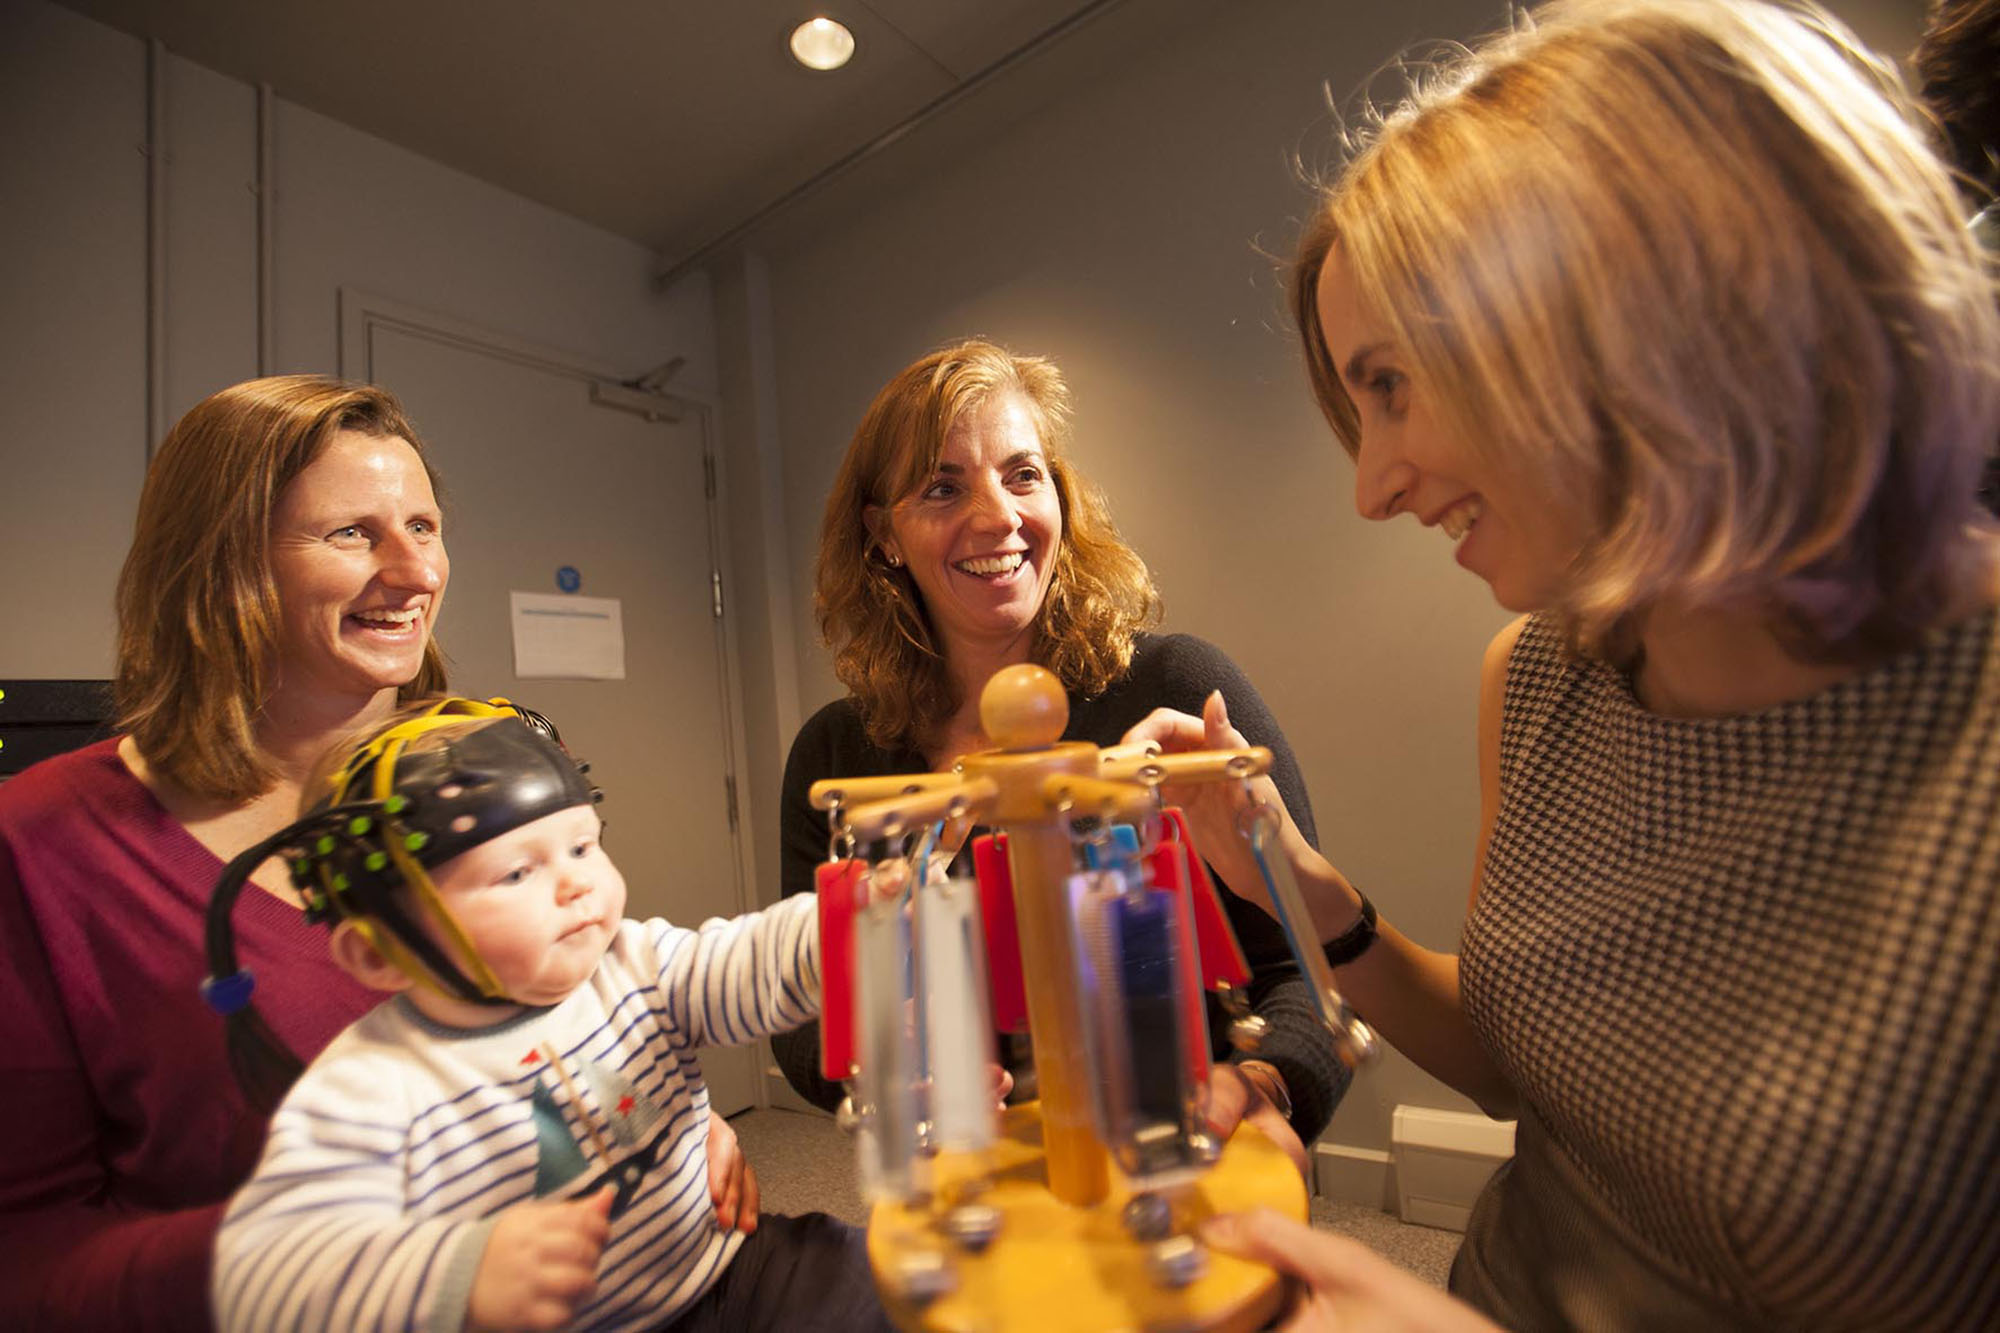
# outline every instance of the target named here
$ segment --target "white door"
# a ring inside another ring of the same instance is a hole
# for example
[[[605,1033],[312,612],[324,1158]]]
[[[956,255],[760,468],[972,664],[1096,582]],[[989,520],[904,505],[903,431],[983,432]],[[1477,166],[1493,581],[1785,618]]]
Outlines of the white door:
[[[661,916],[684,926],[744,911],[731,801],[728,712],[711,550],[710,469],[698,420],[656,421],[594,404],[585,380],[490,352],[460,337],[439,340],[398,326],[377,324],[368,329],[365,367],[348,366],[399,395],[441,474],[451,577],[438,629],[456,691],[479,696],[502,695],[548,714],[605,794],[606,846],[629,883],[631,916]],[[558,569],[568,566],[581,573],[580,593],[622,602],[625,679],[580,681],[515,678],[509,590],[556,594]],[[756,1064],[749,1050],[704,1051],[702,1063],[716,1109],[727,1115],[752,1103]]]

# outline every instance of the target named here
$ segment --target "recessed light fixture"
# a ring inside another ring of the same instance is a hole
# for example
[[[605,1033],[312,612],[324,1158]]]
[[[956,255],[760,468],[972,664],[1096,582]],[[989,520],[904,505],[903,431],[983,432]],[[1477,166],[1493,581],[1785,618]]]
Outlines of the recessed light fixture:
[[[800,24],[791,34],[788,44],[792,55],[800,64],[815,70],[832,70],[844,66],[852,56],[856,45],[854,36],[848,28],[833,19],[821,16]]]

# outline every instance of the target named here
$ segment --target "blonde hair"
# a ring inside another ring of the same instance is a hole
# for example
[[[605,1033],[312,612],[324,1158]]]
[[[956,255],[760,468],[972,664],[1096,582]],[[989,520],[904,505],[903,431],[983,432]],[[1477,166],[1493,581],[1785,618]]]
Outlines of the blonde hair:
[[[1425,75],[1406,101],[1377,124],[1321,200],[1293,264],[1292,303],[1321,410],[1351,453],[1362,447],[1358,419],[1319,327],[1316,291],[1327,254],[1339,244],[1365,310],[1406,355],[1442,426],[1487,461],[1534,475],[1554,503],[1575,508],[1590,533],[1554,610],[1575,647],[1614,658],[1630,650],[1635,616],[1665,596],[1760,606],[1803,658],[1863,658],[1907,644],[1939,619],[1976,510],[1976,478],[2000,428],[2000,331],[1992,283],[1896,74],[1818,10],[1732,0],[1558,0],[1521,27]]]
[[[277,775],[255,738],[255,720],[270,690],[281,612],[269,560],[270,517],[278,497],[341,430],[403,439],[423,458],[423,446],[396,399],[385,390],[310,374],[251,380],[222,390],[197,404],[175,425],[152,459],[139,503],[133,539],[117,585],[118,655],[114,688],[121,726],[150,763],[189,791],[215,799],[246,800],[268,789]],[[398,692],[403,697],[442,692],[447,684],[443,658],[434,640],[426,645],[419,673]],[[435,489],[437,477],[426,458],[422,463]]]
[[[897,373],[876,395],[852,438],[826,503],[816,566],[815,607],[821,633],[834,652],[836,673],[855,698],[870,741],[883,749],[918,748],[953,716],[960,704],[942,650],[909,570],[890,566],[869,532],[864,515],[870,505],[889,507],[928,481],[953,424],[997,393],[1018,392],[1032,411],[1060,505],[1064,527],[1049,586],[1036,618],[1031,656],[1077,694],[1099,694],[1129,670],[1135,635],[1158,617],[1158,595],[1144,562],[1119,536],[1102,495],[1067,461],[1071,396],[1058,368],[1046,359],[1013,354],[990,342],[970,340],[936,350]]]

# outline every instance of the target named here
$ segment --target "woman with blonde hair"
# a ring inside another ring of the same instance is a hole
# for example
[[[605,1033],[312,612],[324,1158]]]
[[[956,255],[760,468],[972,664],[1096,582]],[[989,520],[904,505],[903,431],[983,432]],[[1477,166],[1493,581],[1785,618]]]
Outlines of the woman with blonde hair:
[[[856,430],[826,503],[816,573],[816,609],[847,696],[820,709],[795,738],[785,772],[781,815],[783,888],[787,895],[809,890],[829,844],[826,818],[809,805],[809,786],[820,778],[935,771],[988,744],[979,728],[978,693],[994,670],[1029,661],[1054,671],[1070,695],[1069,739],[1109,744],[1155,707],[1188,707],[1220,689],[1255,741],[1274,749],[1277,787],[1308,838],[1313,827],[1309,801],[1287,742],[1248,680],[1217,648],[1189,635],[1152,635],[1159,601],[1146,565],[1118,534],[1103,499],[1068,459],[1071,409],[1068,388],[1055,364],[975,339],[940,349],[902,369],[878,394]],[[1226,1132],[1247,1116],[1279,1140],[1305,1170],[1304,1148],[1323,1128],[1347,1083],[1346,1073],[1328,1049],[1282,935],[1270,918],[1230,892],[1223,897],[1254,971],[1250,1003],[1270,1029],[1253,1058],[1234,1053],[1210,1084],[1210,1117]],[[829,1109],[842,1094],[819,1076],[816,1025],[773,1040],[781,1065],[800,1094]],[[1210,1028],[1220,1036],[1228,1021],[1212,1013]]]
[[[117,597],[116,737],[30,767],[0,789],[0,1140],[0,1327],[208,1329],[210,1251],[227,1195],[247,1177],[263,1146],[266,1117],[246,1104],[228,1069],[222,1021],[202,1003],[205,909],[224,864],[290,823],[307,770],[338,736],[446,683],[433,631],[450,573],[435,475],[404,409],[386,390],[309,374],[242,382],[204,399],[174,426],[150,464]],[[266,1020],[291,1049],[313,1053],[379,999],[334,966],[280,867],[266,865],[239,913],[239,943]],[[734,1141],[723,1131],[711,1171],[727,1181]]]
[[[1477,1202],[1451,1289],[1512,1329],[1963,1329],[2000,1327],[2000,839],[2000,562],[1973,483],[2000,427],[2000,327],[1987,270],[1894,72],[1818,11],[1737,0],[1568,0],[1438,70],[1382,121],[1319,201],[1294,266],[1295,307],[1315,394],[1356,467],[1359,512],[1436,527],[1503,605],[1525,613],[1486,652],[1479,740],[1483,821],[1460,954],[1419,948],[1299,837],[1288,845],[1325,937],[1343,939],[1342,990],[1403,1052],[1496,1115],[1518,1117],[1515,1154]],[[1306,1273],[1322,1311],[1345,1321],[1373,1302],[1339,1244],[1261,1216],[1229,1223],[1218,1240]],[[1232,739],[1220,708],[1203,718],[1156,716],[1137,731],[1179,746]],[[1234,812],[1211,800],[1196,825],[1214,831]],[[1401,1312],[1410,1327],[1448,1313],[1419,1303]]]

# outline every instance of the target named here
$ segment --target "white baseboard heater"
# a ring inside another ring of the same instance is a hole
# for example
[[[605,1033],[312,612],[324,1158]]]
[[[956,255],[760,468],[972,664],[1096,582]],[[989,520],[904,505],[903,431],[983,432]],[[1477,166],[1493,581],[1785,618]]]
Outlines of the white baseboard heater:
[[[1514,1122],[1496,1121],[1479,1114],[1400,1105],[1394,1109],[1392,1121],[1392,1157],[1397,1212],[1404,1221],[1463,1232],[1473,1203],[1493,1172],[1513,1154]]]

